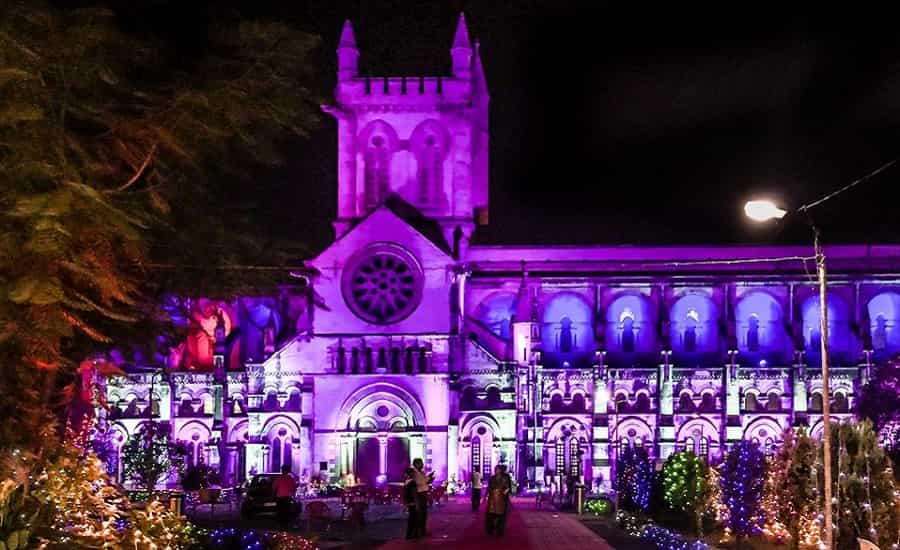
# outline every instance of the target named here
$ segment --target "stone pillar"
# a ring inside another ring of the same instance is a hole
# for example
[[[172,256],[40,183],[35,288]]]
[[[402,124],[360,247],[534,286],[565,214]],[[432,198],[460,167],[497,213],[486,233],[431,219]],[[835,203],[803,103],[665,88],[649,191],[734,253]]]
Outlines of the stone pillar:
[[[386,433],[380,433],[377,437],[379,444],[379,476],[386,475],[387,465],[388,436]]]
[[[462,481],[459,469],[459,464],[458,460],[460,451],[459,447],[458,426],[456,425],[448,425],[447,442],[447,465],[448,479],[451,477],[456,477],[457,481]]]

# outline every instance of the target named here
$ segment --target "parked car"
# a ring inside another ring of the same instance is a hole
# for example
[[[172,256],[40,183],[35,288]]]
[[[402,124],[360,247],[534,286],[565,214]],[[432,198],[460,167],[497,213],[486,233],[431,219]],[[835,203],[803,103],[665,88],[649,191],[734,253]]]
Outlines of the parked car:
[[[247,487],[241,506],[241,516],[247,520],[261,514],[275,514],[277,511],[277,504],[273,488],[273,482],[280,475],[275,473],[270,473],[266,474],[258,474],[253,477]],[[294,518],[300,515],[300,506],[295,500],[292,512]]]

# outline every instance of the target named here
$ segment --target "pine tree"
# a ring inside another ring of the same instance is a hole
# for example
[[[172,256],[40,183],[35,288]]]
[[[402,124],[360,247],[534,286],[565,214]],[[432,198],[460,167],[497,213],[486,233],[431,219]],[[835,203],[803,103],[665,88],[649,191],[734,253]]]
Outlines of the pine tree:
[[[895,487],[889,458],[879,444],[879,437],[869,421],[846,422],[832,429],[833,494],[836,501],[833,511],[834,522],[837,527],[835,542],[837,548],[857,548],[857,537],[869,540],[882,548],[888,548],[897,541],[900,518],[895,493]]]
[[[149,422],[141,425],[136,434],[132,435],[122,449],[122,463],[125,478],[133,482],[147,491],[153,491],[158,484],[174,473],[180,474],[183,470],[187,451],[181,442],[172,442],[170,436],[170,430],[167,424],[156,422]]]
[[[762,517],[761,503],[766,471],[765,457],[756,444],[743,439],[729,452],[723,465],[722,481],[722,498],[728,510],[727,526],[736,539],[739,548],[743,538],[751,536],[759,531]]]

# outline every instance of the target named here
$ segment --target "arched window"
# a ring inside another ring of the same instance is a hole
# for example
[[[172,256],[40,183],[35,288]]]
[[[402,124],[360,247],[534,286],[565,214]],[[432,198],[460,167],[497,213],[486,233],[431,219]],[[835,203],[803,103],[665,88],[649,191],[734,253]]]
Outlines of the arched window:
[[[822,394],[818,392],[812,394],[810,406],[810,411],[815,412],[822,412],[823,406]]]
[[[364,156],[364,206],[368,209],[375,206],[386,197],[390,189],[391,153],[384,137],[380,135],[373,135]]]
[[[549,412],[554,413],[559,413],[564,412],[564,407],[562,395],[556,394],[552,396],[550,401]]]
[[[682,412],[693,412],[695,408],[693,400],[689,393],[682,393],[679,399],[679,410]]]
[[[502,401],[500,389],[495,386],[490,386],[487,390],[486,394],[488,406],[491,407],[496,407],[502,404]]]
[[[651,412],[651,404],[650,399],[648,395],[644,393],[641,393],[637,395],[634,406],[632,408],[633,412],[640,413],[647,413]]]
[[[701,437],[700,440],[699,451],[699,455],[701,458],[708,459],[709,455],[709,438],[705,437]]]
[[[270,471],[275,472],[280,472],[282,461],[282,442],[281,438],[276,436],[272,438],[270,449],[270,457],[271,467]]]
[[[768,393],[766,407],[768,411],[781,411],[781,402],[780,395],[776,391],[772,391]]]
[[[301,411],[301,394],[299,390],[292,390],[286,403],[286,409],[292,411]]]
[[[573,397],[570,407],[571,411],[577,413],[585,412],[586,408],[585,398],[582,394],[576,393]]]
[[[471,472],[481,471],[481,466],[482,462],[481,457],[481,440],[477,435],[471,439]]]
[[[264,410],[270,411],[274,411],[279,409],[279,405],[276,391],[270,391],[266,393],[266,398],[264,404]]]
[[[561,436],[560,438],[557,439],[555,447],[556,447],[556,475],[563,475],[565,472],[565,443]]]
[[[443,151],[438,139],[433,135],[427,135],[424,139],[420,148],[417,152],[417,176],[419,199],[422,204],[430,204],[437,195],[443,184]]]
[[[577,477],[581,475],[581,466],[579,457],[580,445],[578,439],[573,435],[569,440],[569,467],[570,475]]]
[[[626,315],[622,322],[621,346],[622,352],[630,353],[635,351],[634,317],[630,315]]]
[[[747,348],[749,352],[758,352],[760,347],[759,340],[759,318],[754,314],[748,319],[747,342]]]
[[[747,392],[745,396],[745,410],[749,412],[754,412],[758,410],[758,402],[756,394],[751,392]]]
[[[847,396],[841,392],[836,392],[834,395],[831,410],[836,413],[844,413],[849,411]]]
[[[697,326],[699,323],[699,314],[694,310],[690,310],[687,314],[685,321],[685,328],[683,338],[683,347],[684,351],[689,353],[696,352],[697,346]]]
[[[575,339],[577,335],[573,334],[572,327],[572,321],[567,317],[563,317],[560,321],[560,331],[558,348],[560,352],[567,353],[571,352],[575,344]]]
[[[711,393],[703,393],[701,399],[699,410],[705,412],[712,412],[716,410],[716,401],[715,396]]]
[[[622,393],[617,393],[615,397],[615,412],[620,413],[628,412],[628,405],[627,398],[626,394]]]
[[[696,453],[695,444],[693,437],[688,436],[685,440],[683,446],[684,444],[684,450],[689,452]]]
[[[766,438],[765,443],[765,454],[769,456],[770,456],[774,453],[775,449],[775,445],[773,439],[769,438]]]

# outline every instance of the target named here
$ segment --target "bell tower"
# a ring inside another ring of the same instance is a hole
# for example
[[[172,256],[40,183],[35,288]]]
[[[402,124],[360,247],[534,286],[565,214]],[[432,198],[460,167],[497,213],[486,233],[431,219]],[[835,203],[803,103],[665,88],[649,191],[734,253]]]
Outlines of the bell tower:
[[[338,78],[334,105],[323,106],[324,111],[334,116],[338,124],[338,215],[334,223],[337,238],[343,235],[355,221],[364,216],[392,195],[396,195],[439,224],[448,245],[462,255],[475,225],[487,223],[488,199],[488,112],[489,96],[477,42],[472,43],[464,15],[460,14],[450,50],[452,74],[444,76],[402,76],[380,77],[359,76],[359,52],[352,24],[345,21],[337,50]]]

